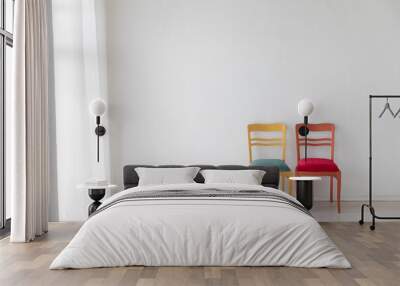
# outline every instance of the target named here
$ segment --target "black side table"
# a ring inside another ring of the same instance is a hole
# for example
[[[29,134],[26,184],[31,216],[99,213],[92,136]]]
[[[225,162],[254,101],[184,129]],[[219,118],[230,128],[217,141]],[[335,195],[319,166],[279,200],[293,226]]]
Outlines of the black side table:
[[[116,185],[95,185],[83,184],[78,186],[79,189],[87,189],[89,197],[93,200],[93,203],[88,206],[88,216],[89,216],[94,212],[97,210],[97,209],[101,204],[100,200],[104,198],[107,189],[113,189],[117,187]]]
[[[321,178],[319,177],[307,177],[303,176],[305,177],[291,177],[288,179],[295,181],[296,181],[296,199],[308,210],[312,209],[313,205],[313,181],[321,180]]]
[[[97,210],[97,209],[101,204],[100,200],[105,197],[106,189],[88,189],[88,193],[90,198],[94,201],[93,203],[89,205],[88,210],[88,216],[89,216],[94,212]]]

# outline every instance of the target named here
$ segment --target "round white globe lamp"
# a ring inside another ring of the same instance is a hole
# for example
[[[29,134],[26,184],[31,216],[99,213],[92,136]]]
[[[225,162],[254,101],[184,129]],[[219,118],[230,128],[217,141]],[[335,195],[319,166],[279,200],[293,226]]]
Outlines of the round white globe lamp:
[[[99,98],[95,99],[90,102],[89,109],[92,114],[92,115],[97,116],[102,116],[105,112],[107,107],[105,101]]]
[[[298,104],[298,112],[301,116],[305,117],[310,115],[313,111],[314,107],[313,103],[310,100],[306,99],[302,99]]]

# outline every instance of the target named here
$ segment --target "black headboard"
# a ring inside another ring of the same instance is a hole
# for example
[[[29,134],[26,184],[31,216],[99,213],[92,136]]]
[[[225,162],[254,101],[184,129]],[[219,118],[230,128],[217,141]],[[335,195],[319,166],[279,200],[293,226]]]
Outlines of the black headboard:
[[[234,165],[222,165],[218,166],[208,165],[189,165],[199,167],[203,170],[206,169],[234,170],[240,170],[251,169],[262,170],[266,171],[262,181],[262,185],[268,187],[278,188],[279,184],[279,169],[276,167],[250,166]],[[123,173],[124,189],[132,188],[138,186],[139,178],[134,168],[140,167],[157,168],[167,168],[186,167],[182,165],[161,165],[157,166],[149,165],[126,165],[123,169]],[[194,180],[198,183],[204,183],[204,178],[199,172]]]

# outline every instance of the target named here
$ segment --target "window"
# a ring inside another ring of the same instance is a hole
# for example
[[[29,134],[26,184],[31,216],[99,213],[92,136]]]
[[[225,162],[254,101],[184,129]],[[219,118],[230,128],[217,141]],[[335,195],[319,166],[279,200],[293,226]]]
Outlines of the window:
[[[0,71],[0,229],[0,235],[6,231],[8,231],[10,219],[10,194],[6,193],[5,182],[5,110],[6,98],[11,90],[11,76],[12,58],[13,36],[14,8],[14,0],[0,0],[0,64],[1,62]]]

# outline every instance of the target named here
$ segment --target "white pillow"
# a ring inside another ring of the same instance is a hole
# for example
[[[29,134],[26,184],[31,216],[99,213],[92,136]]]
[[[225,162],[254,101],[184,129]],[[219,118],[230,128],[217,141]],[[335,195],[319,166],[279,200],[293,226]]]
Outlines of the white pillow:
[[[217,170],[211,169],[209,170],[203,170],[200,172],[204,178],[206,183],[229,183],[240,184],[257,185],[261,185],[264,176],[266,172],[261,170]]]
[[[200,169],[199,167],[192,167],[170,168],[156,168],[136,167],[135,170],[139,177],[139,186],[154,185],[177,184],[194,183],[194,179],[198,173]]]

